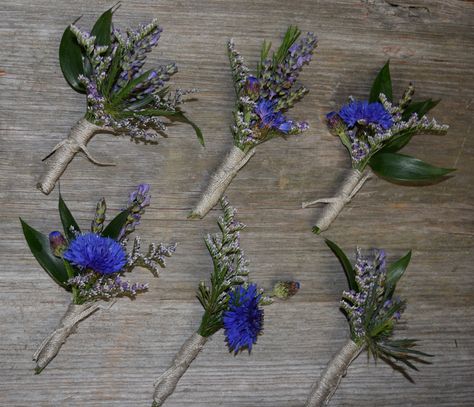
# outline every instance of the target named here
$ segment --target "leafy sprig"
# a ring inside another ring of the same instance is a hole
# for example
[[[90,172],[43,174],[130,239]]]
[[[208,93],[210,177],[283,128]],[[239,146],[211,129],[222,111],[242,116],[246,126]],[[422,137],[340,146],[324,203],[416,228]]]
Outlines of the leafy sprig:
[[[210,284],[201,281],[198,288],[197,297],[204,309],[204,314],[198,332],[202,336],[206,337],[210,336],[219,330],[223,325],[222,319],[223,313],[226,310],[229,299],[229,291],[233,286],[241,285],[246,282],[248,271],[247,267],[248,263],[240,246],[239,241],[239,232],[246,226],[235,220],[235,209],[231,207],[226,199],[222,198],[220,202],[223,210],[223,216],[219,218],[218,223],[220,230],[220,234],[212,235],[208,235],[205,240],[206,245],[213,262],[213,271],[210,278]]]

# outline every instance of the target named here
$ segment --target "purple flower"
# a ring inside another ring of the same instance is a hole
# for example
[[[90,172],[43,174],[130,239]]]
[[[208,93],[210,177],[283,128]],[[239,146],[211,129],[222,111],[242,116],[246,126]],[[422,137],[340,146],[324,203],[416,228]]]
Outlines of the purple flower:
[[[349,128],[351,128],[358,124],[365,126],[372,124],[377,125],[386,130],[390,128],[393,124],[393,120],[391,114],[384,109],[383,105],[379,102],[370,103],[366,101],[351,101],[351,102],[343,106],[338,113],[341,118]]]
[[[260,128],[262,128],[278,130],[284,133],[287,133],[291,131],[293,127],[293,122],[285,117],[281,112],[276,112],[274,109],[276,104],[266,99],[261,98],[258,102],[255,108],[254,112],[260,118],[259,124]]]
[[[64,254],[64,258],[74,265],[82,269],[89,269],[100,274],[110,274],[118,272],[126,265],[126,255],[122,246],[116,241],[110,238],[101,236],[94,233],[88,233],[79,236],[71,242],[67,250]]]
[[[129,201],[127,208],[130,212],[130,213],[120,233],[118,240],[122,240],[127,235],[133,232],[135,228],[140,222],[141,217],[145,211],[145,207],[149,206],[151,198],[149,193],[150,189],[150,184],[141,184],[130,194]]]
[[[244,87],[246,94],[252,98],[254,100],[258,99],[260,88],[260,83],[258,79],[253,76],[248,76]]]
[[[259,306],[261,296],[258,292],[255,284],[250,284],[247,288],[240,286],[230,292],[229,297],[228,308],[224,313],[223,318],[223,322],[225,333],[229,348],[237,354],[242,349],[247,348],[251,351],[252,345],[256,343],[258,335],[262,332],[264,312]]]

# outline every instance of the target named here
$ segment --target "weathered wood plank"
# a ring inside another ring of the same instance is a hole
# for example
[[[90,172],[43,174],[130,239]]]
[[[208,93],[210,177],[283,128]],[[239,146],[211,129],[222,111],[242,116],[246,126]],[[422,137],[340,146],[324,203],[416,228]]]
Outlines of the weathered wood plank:
[[[315,59],[301,76],[312,92],[294,109],[294,118],[308,118],[312,129],[305,136],[266,143],[234,181],[227,194],[248,227],[242,236],[254,279],[267,288],[279,277],[299,279],[302,291],[290,301],[267,308],[265,332],[249,358],[245,353],[236,357],[228,353],[221,334],[216,335],[183,378],[167,406],[302,406],[311,386],[347,334],[346,322],[336,307],[345,279],[336,259],[310,229],[319,208],[300,210],[301,201],[331,194],[347,163],[345,150],[325,129],[321,117],[351,94],[363,98],[377,69],[390,57],[397,96],[414,79],[418,97],[442,98],[435,117],[452,125],[447,137],[419,136],[406,150],[435,164],[459,168],[452,180],[422,189],[395,186],[378,179],[369,182],[325,235],[349,251],[356,245],[385,247],[393,258],[413,248],[413,261],[399,288],[410,303],[399,334],[421,339],[425,350],[436,355],[433,366],[423,366],[413,386],[385,365],[368,365],[362,356],[354,363],[330,405],[441,406],[469,406],[473,403],[474,355],[474,297],[472,292],[474,145],[471,135],[473,126],[474,4],[468,1],[442,0],[385,1],[381,0],[288,1],[177,1],[125,0],[116,18],[119,27],[158,17],[165,30],[152,61],[177,60],[180,70],[175,81],[182,87],[199,87],[199,99],[185,108],[203,128],[208,148],[202,150],[188,126],[174,126],[171,137],[154,146],[135,145],[126,140],[99,135],[90,146],[92,151],[115,158],[117,168],[98,168],[77,156],[62,179],[61,190],[81,224],[88,224],[97,199],[105,195],[110,209],[120,210],[131,187],[141,182],[152,183],[153,201],[139,230],[144,240],[179,241],[178,251],[158,280],[139,272],[140,279],[151,281],[150,291],[133,302],[125,300],[83,322],[51,365],[39,376],[33,376],[32,352],[64,311],[68,299],[38,267],[24,243],[18,221],[20,215],[43,231],[58,227],[57,190],[48,198],[33,188],[43,165],[40,160],[84,112],[84,99],[70,90],[63,80],[57,59],[57,49],[64,27],[76,17],[83,14],[82,24],[87,25],[112,2],[3,0],[0,20],[2,87],[0,102],[0,221],[2,226],[0,288],[0,406],[122,406],[149,405],[153,381],[168,365],[181,343],[199,324],[200,308],[194,297],[197,281],[207,278],[211,265],[201,238],[215,229],[216,209],[200,222],[185,219],[212,171],[231,144],[229,126],[234,98],[225,50],[225,40],[232,36],[248,62],[256,63],[261,39],[276,40],[289,23],[317,33],[320,43]]]

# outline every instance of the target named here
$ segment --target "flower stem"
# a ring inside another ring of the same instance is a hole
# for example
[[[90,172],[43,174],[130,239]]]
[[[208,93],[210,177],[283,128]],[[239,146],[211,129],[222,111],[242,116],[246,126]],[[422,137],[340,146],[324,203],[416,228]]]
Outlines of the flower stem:
[[[160,407],[174,391],[180,379],[188,369],[192,362],[198,355],[203,348],[208,339],[195,332],[183,345],[180,350],[175,356],[169,368],[159,377],[155,383],[155,388],[152,407]]]
[[[86,145],[97,132],[102,131],[112,131],[112,129],[94,124],[89,121],[85,118],[82,118],[72,127],[67,138],[56,145],[52,151],[45,159],[51,157],[48,162],[46,170],[36,187],[44,193],[49,194],[54,188],[55,184],[65,170],[67,166],[78,152],[82,150],[91,161],[98,165],[114,165],[107,163],[103,163],[96,160],[89,154]]]
[[[312,389],[311,393],[304,407],[319,407],[326,406],[337,389],[341,380],[345,375],[349,366],[358,356],[363,349],[363,346],[356,344],[353,340],[348,340],[331,360],[323,372],[319,381]]]
[[[368,169],[363,170],[362,172],[357,169],[351,169],[338,189],[335,197],[319,199],[311,202],[303,202],[302,207],[305,208],[313,205],[317,203],[323,203],[327,204],[324,208],[315,225],[313,228],[313,232],[318,234],[327,229],[336,218],[345,206],[357,193],[363,185],[372,175],[371,171]]]
[[[40,373],[58,353],[61,347],[66,341],[69,336],[73,333],[76,326],[80,321],[86,318],[100,308],[100,304],[96,302],[90,302],[78,305],[71,302],[66,312],[61,319],[56,329],[47,337],[43,341],[33,356],[33,359],[36,363],[36,374]]]
[[[238,172],[250,159],[255,154],[255,149],[253,148],[246,152],[244,152],[236,146],[233,146],[231,150],[227,155],[224,160],[212,176],[206,189],[201,196],[199,201],[189,216],[189,218],[203,218],[218,202],[231,182]]]

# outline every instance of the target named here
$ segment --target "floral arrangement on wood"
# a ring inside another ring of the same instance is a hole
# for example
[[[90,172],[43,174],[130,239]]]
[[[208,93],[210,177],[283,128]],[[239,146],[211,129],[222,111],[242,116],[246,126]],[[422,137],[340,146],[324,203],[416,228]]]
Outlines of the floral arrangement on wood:
[[[254,155],[256,146],[275,137],[285,137],[302,133],[308,128],[307,122],[297,122],[289,119],[283,114],[289,109],[309,91],[296,80],[304,65],[310,62],[313,51],[318,42],[312,32],[300,39],[301,31],[296,27],[290,26],[286,32],[279,49],[270,56],[271,43],[263,42],[260,59],[255,75],[251,74],[241,55],[236,51],[232,39],[228,43],[228,52],[237,99],[234,111],[234,122],[231,128],[234,144],[231,150],[211,178],[199,201],[190,214],[189,218],[202,218],[215,206],[237,173],[250,159]]]
[[[47,336],[33,356],[36,366],[36,373],[40,373],[58,353],[62,345],[74,331],[79,322],[83,320],[99,309],[111,306],[117,297],[126,296],[132,298],[148,289],[148,284],[132,283],[124,279],[124,275],[131,272],[137,266],[149,269],[155,277],[159,277],[159,267],[165,267],[165,258],[171,256],[175,251],[176,245],[150,244],[147,253],[141,252],[141,241],[139,235],[134,238],[131,251],[127,254],[128,235],[134,231],[150,202],[149,185],[141,184],[130,196],[127,208],[121,212],[105,226],[106,210],[106,203],[103,198],[98,202],[90,230],[83,233],[60,195],[59,200],[59,212],[64,232],[54,231],[47,236],[36,230],[20,219],[26,241],[32,253],[38,262],[54,281],[72,295],[71,302],[55,330]]]
[[[302,203],[303,208],[319,203],[326,204],[313,229],[313,233],[319,233],[327,229],[344,207],[357,193],[374,172],[386,180],[397,183],[419,184],[433,183],[444,179],[453,169],[435,167],[416,158],[398,153],[416,134],[425,133],[445,134],[449,126],[438,124],[435,119],[429,120],[425,114],[438,104],[440,100],[428,100],[413,102],[414,87],[411,83],[397,104],[392,102],[392,85],[388,61],[377,75],[371,89],[369,99],[365,101],[358,101],[352,98],[337,112],[330,112],[327,116],[327,123],[331,132],[339,137],[342,143],[349,151],[352,167],[333,197]]]
[[[349,290],[343,292],[341,303],[341,309],[346,316],[350,327],[350,337],[328,364],[319,381],[312,389],[305,407],[326,406],[345,375],[350,364],[365,350],[376,360],[380,359],[388,364],[395,370],[403,374],[409,381],[414,382],[405,368],[418,370],[414,363],[430,364],[423,358],[433,356],[414,349],[417,343],[416,339],[392,339],[394,330],[406,306],[406,301],[395,295],[396,285],[408,266],[411,256],[411,251],[387,267],[385,251],[374,249],[369,255],[365,255],[358,249],[356,253],[356,261],[353,267],[344,252],[333,242],[325,240],[329,247],[338,258],[342,265],[348,281]]]
[[[94,25],[91,32],[80,30],[74,23],[67,27],[61,39],[59,50],[59,61],[64,76],[69,85],[77,92],[86,94],[87,109],[85,115],[72,128],[67,138],[56,145],[52,151],[44,160],[48,159],[47,169],[37,186],[44,194],[49,194],[69,163],[79,151],[83,151],[92,162],[99,165],[114,165],[101,162],[93,158],[87,149],[86,145],[96,133],[103,132],[117,134],[128,133],[134,142],[157,143],[158,134],[166,137],[167,124],[177,121],[190,124],[194,129],[200,141],[204,145],[203,137],[199,128],[185,116],[180,108],[184,96],[195,91],[178,89],[172,93],[166,83],[178,69],[174,62],[144,71],[144,66],[147,56],[157,44],[162,31],[156,20],[135,29],[130,28],[123,32],[113,27],[112,22],[113,13],[120,7],[116,5],[101,15]]]
[[[290,281],[278,282],[275,286],[270,296],[264,296],[262,289],[258,289],[257,285],[248,281],[248,263],[240,246],[240,232],[245,226],[235,219],[235,211],[229,204],[224,197],[220,200],[224,215],[217,221],[221,233],[217,235],[208,235],[205,241],[208,250],[213,262],[213,270],[211,274],[209,285],[202,281],[198,286],[197,297],[204,309],[204,313],[199,328],[183,345],[172,361],[171,366],[156,380],[152,407],[161,406],[174,391],[180,379],[203,348],[210,337],[222,328],[224,328],[227,343],[230,351],[236,354],[245,349],[250,352],[258,337],[262,333],[263,327],[264,312],[261,306],[272,302],[271,297],[286,299],[295,294],[299,288],[299,283]]]

